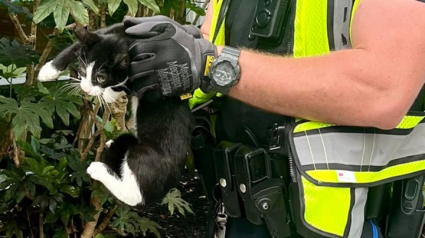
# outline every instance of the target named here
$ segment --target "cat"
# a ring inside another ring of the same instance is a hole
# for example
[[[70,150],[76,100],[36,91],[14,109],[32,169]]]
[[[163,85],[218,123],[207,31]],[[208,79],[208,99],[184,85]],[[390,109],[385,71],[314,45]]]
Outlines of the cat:
[[[87,173],[94,179],[99,181],[119,200],[131,206],[146,206],[165,196],[168,191],[179,181],[184,163],[190,148],[191,133],[194,123],[187,101],[183,101],[178,97],[169,97],[152,102],[135,96],[131,96],[131,108],[135,123],[135,134],[125,133],[113,140],[106,143],[105,149],[101,156],[101,162],[92,162],[87,169]],[[42,81],[48,81],[55,80],[70,63],[78,60],[78,71],[81,89],[89,95],[102,97],[107,102],[112,104],[123,91],[131,95],[131,85],[128,81],[128,73],[129,61],[128,48],[138,40],[125,34],[125,26],[119,23],[101,30],[91,32],[83,28],[76,29],[74,33],[78,41],[62,51],[52,60],[47,63],[41,68],[38,79]]]

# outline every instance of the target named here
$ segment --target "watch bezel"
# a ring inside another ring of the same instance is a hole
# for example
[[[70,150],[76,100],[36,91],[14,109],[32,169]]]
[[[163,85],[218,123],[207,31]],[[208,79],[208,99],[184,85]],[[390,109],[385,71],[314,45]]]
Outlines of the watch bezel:
[[[222,52],[211,64],[211,69],[209,72],[209,76],[211,80],[210,83],[212,87],[211,88],[211,89],[221,93],[228,93],[229,89],[239,81],[240,75],[240,67],[238,63],[238,57],[223,52],[224,50]],[[213,73],[216,69],[217,65],[223,62],[224,61],[226,61],[230,63],[234,72],[235,77],[232,79],[230,83],[224,86],[219,85],[214,79],[213,74]]]

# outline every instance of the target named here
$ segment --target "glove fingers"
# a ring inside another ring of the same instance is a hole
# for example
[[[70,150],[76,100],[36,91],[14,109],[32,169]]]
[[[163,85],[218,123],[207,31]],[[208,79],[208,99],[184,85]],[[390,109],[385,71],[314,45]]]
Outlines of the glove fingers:
[[[166,29],[172,28],[176,29],[172,23],[164,21],[158,22],[160,21],[155,21],[157,22],[144,22],[128,28],[125,31],[126,34],[137,37],[144,36],[148,34],[154,34],[158,35],[164,32],[165,32]]]
[[[174,22],[171,19],[163,15],[156,15],[158,16],[146,17],[135,17],[125,16],[123,22],[125,26],[130,27],[141,23],[148,22]]]

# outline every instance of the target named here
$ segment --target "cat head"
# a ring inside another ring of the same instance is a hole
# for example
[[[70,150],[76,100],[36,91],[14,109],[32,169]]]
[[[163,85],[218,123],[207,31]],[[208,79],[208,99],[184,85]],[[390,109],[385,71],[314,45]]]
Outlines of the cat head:
[[[128,47],[127,39],[117,34],[102,34],[95,32],[91,32],[84,28],[76,28],[75,35],[82,46],[77,54],[78,62],[78,72],[82,90],[92,96],[102,96],[106,101],[110,102],[114,101],[114,95],[109,95],[115,91],[121,91],[123,86],[127,80],[129,62]]]

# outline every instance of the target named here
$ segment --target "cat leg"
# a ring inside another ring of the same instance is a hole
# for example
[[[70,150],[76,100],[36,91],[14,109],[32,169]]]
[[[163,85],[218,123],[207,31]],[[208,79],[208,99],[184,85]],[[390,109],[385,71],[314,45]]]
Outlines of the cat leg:
[[[121,179],[102,162],[92,162],[88,168],[87,172],[93,179],[97,180],[103,184],[117,199],[131,206],[135,206],[139,204],[143,204],[144,200],[142,195],[135,175],[129,167],[127,162],[125,161],[122,167]]]
[[[52,60],[46,63],[41,69],[38,76],[38,80],[43,82],[48,81],[52,81],[58,78],[60,74],[61,73],[66,69],[70,62],[71,62],[77,58],[78,52],[81,49],[82,45],[81,43],[75,43],[64,50],[60,53]],[[79,59],[82,60],[83,62],[83,59]]]

